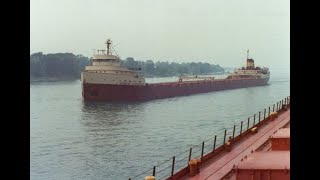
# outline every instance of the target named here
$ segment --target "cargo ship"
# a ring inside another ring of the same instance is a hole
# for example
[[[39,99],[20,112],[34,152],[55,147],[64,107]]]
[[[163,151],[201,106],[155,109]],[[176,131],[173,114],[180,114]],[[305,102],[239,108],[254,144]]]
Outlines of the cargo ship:
[[[214,91],[242,88],[265,85],[268,83],[270,75],[269,69],[265,67],[255,67],[253,59],[249,58],[249,51],[247,52],[246,67],[235,69],[233,73],[229,74],[226,79],[215,79],[214,77],[196,76],[182,76],[178,78],[176,82],[146,83],[145,79],[141,73],[141,69],[122,67],[120,57],[114,52],[114,48],[111,46],[112,42],[109,38],[106,42],[107,50],[97,50],[92,57],[92,65],[85,67],[85,70],[81,73],[82,93],[83,99],[86,101],[132,101],[158,99],[189,95],[200,93],[206,93]]]

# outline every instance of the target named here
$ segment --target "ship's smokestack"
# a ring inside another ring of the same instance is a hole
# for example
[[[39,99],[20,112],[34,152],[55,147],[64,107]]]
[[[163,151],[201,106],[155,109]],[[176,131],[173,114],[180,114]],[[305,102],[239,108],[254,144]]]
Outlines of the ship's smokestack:
[[[247,50],[247,68],[251,69],[249,68],[255,68],[254,64],[254,60],[253,59],[249,59],[249,50]]]

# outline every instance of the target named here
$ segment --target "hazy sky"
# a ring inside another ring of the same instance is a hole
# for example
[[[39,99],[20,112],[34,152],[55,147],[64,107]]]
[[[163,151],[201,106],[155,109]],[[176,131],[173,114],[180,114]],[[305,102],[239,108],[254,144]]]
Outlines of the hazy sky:
[[[243,65],[246,55],[246,50],[250,48],[250,55],[255,61],[256,65],[265,66],[290,66],[290,0],[31,0],[30,29],[30,53],[39,52],[47,53],[70,52],[92,57],[93,49],[105,48],[105,40],[110,37],[113,41],[117,52],[121,58],[132,57],[139,60],[170,61],[181,62],[204,61],[225,66],[237,67]]]

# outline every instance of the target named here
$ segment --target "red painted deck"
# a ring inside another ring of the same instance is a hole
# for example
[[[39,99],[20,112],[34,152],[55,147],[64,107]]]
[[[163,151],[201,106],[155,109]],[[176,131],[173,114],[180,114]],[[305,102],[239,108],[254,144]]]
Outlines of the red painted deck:
[[[200,173],[193,177],[185,177],[181,179],[196,180],[201,180],[205,179],[212,180],[218,180],[222,178],[231,171],[233,166],[239,164],[243,158],[250,155],[251,153],[267,142],[270,137],[278,130],[286,125],[290,122],[290,108],[287,111],[281,114],[273,121],[268,122],[265,126],[260,127],[257,133],[253,136],[248,137],[247,139],[233,146],[231,152],[224,152],[208,162],[205,166],[200,169]]]

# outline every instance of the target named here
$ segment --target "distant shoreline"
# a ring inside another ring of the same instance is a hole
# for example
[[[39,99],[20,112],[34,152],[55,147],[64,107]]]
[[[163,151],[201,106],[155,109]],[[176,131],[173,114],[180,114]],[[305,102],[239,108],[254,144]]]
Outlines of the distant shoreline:
[[[79,78],[71,77],[30,77],[30,83],[41,82],[49,82],[64,81],[69,81],[80,80],[80,76]]]

